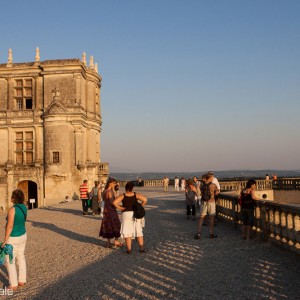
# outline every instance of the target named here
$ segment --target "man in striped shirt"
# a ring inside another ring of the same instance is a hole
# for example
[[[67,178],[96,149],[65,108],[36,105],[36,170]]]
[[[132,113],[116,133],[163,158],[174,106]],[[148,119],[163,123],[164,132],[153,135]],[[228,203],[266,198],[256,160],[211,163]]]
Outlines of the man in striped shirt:
[[[79,189],[81,201],[82,201],[83,215],[87,215],[88,213],[88,197],[89,199],[88,191],[87,180],[85,180],[84,179],[83,184],[81,184]]]

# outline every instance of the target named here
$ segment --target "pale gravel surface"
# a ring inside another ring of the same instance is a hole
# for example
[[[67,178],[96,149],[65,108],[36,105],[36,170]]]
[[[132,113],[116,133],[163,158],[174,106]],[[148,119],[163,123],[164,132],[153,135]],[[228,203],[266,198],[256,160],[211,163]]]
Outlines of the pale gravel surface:
[[[185,218],[185,206],[182,193],[169,192],[163,194],[159,188],[143,188],[139,190],[149,199],[146,218],[145,238],[147,253],[141,254],[135,242],[132,255],[126,255],[125,249],[115,250],[103,248],[105,241],[98,238],[101,217],[81,216],[81,202],[77,201],[61,204],[45,209],[37,209],[29,212],[27,227],[29,237],[26,250],[28,269],[28,286],[14,293],[16,294],[10,299],[300,299],[300,264],[298,255],[257,240],[242,241],[238,230],[223,221],[216,226],[218,238],[212,240],[208,238],[208,228],[204,228],[203,236],[200,241],[193,238],[196,231],[196,222]],[[0,281],[7,286],[7,270],[2,266],[0,270]],[[4,228],[5,216],[3,213],[0,217],[0,226]],[[5,231],[1,231],[1,240]]]

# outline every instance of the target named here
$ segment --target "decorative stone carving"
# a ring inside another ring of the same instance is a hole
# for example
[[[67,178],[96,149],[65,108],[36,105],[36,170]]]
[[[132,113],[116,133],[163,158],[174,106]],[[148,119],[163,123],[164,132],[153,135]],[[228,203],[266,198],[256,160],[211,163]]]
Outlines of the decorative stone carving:
[[[8,116],[14,118],[27,118],[25,117],[29,118],[28,117],[32,118],[33,116],[33,112],[31,111],[15,111],[8,113]]]
[[[90,62],[89,66],[92,68],[94,68],[94,60],[93,56],[90,56]]]
[[[58,88],[57,90],[56,86],[52,91],[53,100],[60,100],[61,99],[60,96],[60,92]]]
[[[67,113],[67,109],[64,106],[60,101],[55,101],[55,100],[51,102],[49,106],[45,112],[45,115],[56,114],[62,114]]]
[[[36,47],[36,53],[35,58],[35,62],[39,62],[40,60],[40,51],[38,47]]]
[[[13,60],[13,56],[12,49],[9,49],[8,52],[8,57],[7,66],[12,66]]]
[[[87,53],[83,52],[82,57],[82,61],[85,66],[86,64],[86,54]]]

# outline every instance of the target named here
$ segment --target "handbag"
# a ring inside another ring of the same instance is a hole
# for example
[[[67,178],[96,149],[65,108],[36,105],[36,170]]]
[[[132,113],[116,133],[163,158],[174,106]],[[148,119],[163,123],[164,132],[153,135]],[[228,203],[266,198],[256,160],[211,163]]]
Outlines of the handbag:
[[[139,203],[136,197],[135,196],[136,202],[133,206],[133,218],[136,219],[142,219],[145,215],[145,210],[143,206]]]

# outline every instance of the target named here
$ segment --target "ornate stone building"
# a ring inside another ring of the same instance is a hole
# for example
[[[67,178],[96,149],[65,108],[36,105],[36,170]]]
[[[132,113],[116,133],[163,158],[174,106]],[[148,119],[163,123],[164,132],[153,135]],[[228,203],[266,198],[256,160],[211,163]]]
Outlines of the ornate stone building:
[[[42,207],[57,203],[64,200],[66,196],[72,197],[79,194],[79,186],[86,178],[91,189],[94,180],[106,179],[109,172],[107,163],[101,163],[100,156],[101,113],[100,102],[101,77],[98,73],[98,68],[91,55],[89,66],[87,66],[85,52],[81,59],[69,59],[40,61],[39,49],[37,48],[34,62],[20,63],[14,63],[11,49],[9,50],[7,63],[0,65],[0,143],[1,147],[0,156],[0,206],[6,210],[10,204],[10,196],[12,191],[17,188],[22,188],[29,204],[30,199],[35,199],[35,203],[28,206]]]

